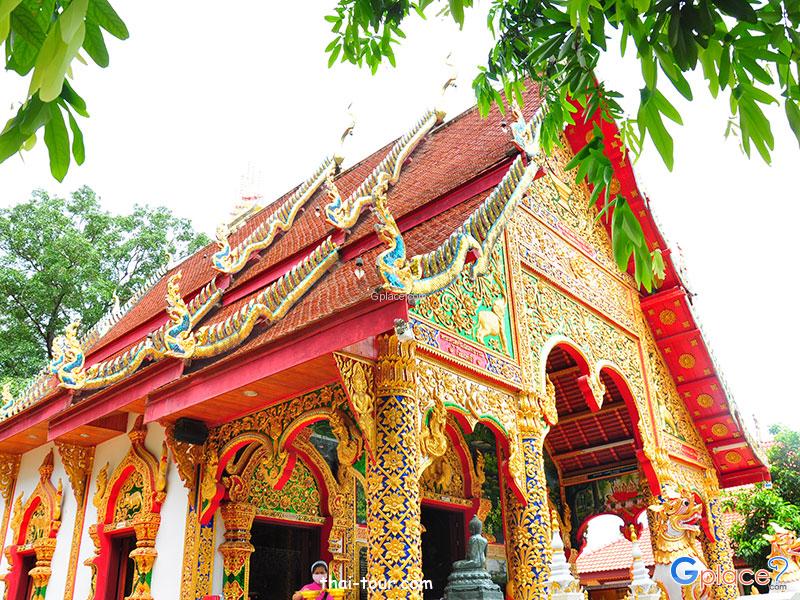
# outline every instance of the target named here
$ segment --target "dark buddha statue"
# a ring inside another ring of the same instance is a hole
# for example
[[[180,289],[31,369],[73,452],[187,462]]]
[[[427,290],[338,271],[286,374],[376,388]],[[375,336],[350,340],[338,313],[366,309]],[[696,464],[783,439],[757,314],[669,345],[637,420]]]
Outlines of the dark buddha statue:
[[[482,523],[476,514],[470,521],[469,526],[470,535],[465,559],[454,562],[452,571],[448,578],[448,583],[445,589],[445,599],[450,600],[503,600],[503,595],[499,587],[494,583],[485,567],[488,542],[482,534]]]

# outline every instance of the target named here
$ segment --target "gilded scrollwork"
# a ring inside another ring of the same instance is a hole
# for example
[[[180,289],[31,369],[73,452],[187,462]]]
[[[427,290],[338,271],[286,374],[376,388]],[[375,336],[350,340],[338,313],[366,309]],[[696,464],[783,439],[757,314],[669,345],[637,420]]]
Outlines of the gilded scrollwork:
[[[83,530],[86,504],[84,500],[90,475],[92,470],[95,449],[93,446],[87,447],[70,444],[64,442],[56,441],[56,445],[71,486],[77,505],[77,512],[73,530],[73,534],[68,565],[68,571],[65,584],[64,595],[64,600],[72,600],[74,593],[74,580],[78,565],[81,537]]]
[[[515,354],[513,342],[508,285],[506,274],[506,261],[503,244],[498,244],[492,253],[488,275],[473,278],[463,272],[453,284],[437,293],[420,298],[411,309],[412,313],[436,326],[452,332],[468,341],[485,347],[492,351],[513,358]]]
[[[635,330],[636,323],[629,293],[631,286],[586,256],[585,252],[569,243],[527,211],[518,211],[513,222],[513,236],[520,244],[521,259],[526,265],[571,293],[589,303],[598,309],[628,330]]]
[[[351,410],[362,433],[368,449],[371,451],[374,445],[375,426],[374,417],[375,398],[374,391],[374,364],[340,353],[333,353],[343,386],[349,400]]]
[[[214,268],[225,273],[237,273],[242,269],[252,254],[269,248],[280,233],[288,231],[292,226],[296,217],[307,202],[327,179],[333,175],[340,161],[330,157],[325,159],[309,178],[267,219],[233,248],[228,239],[233,229],[224,224],[217,228],[216,239],[220,249],[211,257]]]
[[[200,444],[194,444],[176,440],[174,434],[175,428],[174,424],[167,424],[165,428],[165,440],[177,467],[179,475],[185,487],[191,491],[195,489],[195,482],[197,466],[201,464],[203,458],[204,446]]]
[[[118,528],[133,527],[136,539],[136,547],[130,554],[135,570],[134,585],[130,597],[139,600],[152,600],[151,587],[152,569],[158,554],[155,548],[155,541],[161,521],[160,510],[166,496],[166,469],[168,462],[168,448],[164,442],[159,458],[149,452],[144,445],[147,432],[140,414],[129,432],[130,448],[110,476],[108,462],[98,474],[93,502],[97,510],[97,522],[88,529],[95,545],[95,554],[84,563],[92,567],[92,597],[98,596],[103,597],[110,584],[108,574],[99,572],[100,557],[106,552],[110,552],[110,536]]]
[[[410,130],[393,145],[389,152],[364,181],[346,199],[342,198],[333,180],[329,179],[328,188],[329,202],[325,208],[325,219],[335,227],[345,230],[352,228],[365,208],[374,202],[376,189],[386,189],[397,182],[405,161],[433,127],[444,119],[444,113],[438,110],[429,110],[421,117]]]
[[[52,484],[51,479],[54,469],[54,454],[52,448],[46,455],[39,469],[39,481],[27,500],[23,501],[24,493],[20,493],[15,503],[11,520],[12,542],[5,550],[9,571],[4,575],[6,597],[18,597],[21,591],[24,596],[28,574],[33,582],[30,600],[44,600],[47,587],[52,571],[51,563],[56,547],[56,537],[61,525],[62,483],[60,479],[57,487]],[[34,550],[37,565],[27,573],[23,573],[23,562],[18,553],[22,550]]]

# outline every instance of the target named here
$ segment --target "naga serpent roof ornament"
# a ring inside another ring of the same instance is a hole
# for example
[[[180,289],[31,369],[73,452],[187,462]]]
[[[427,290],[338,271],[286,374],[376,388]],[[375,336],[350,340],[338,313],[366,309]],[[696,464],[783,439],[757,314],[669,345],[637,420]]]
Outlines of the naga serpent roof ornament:
[[[338,246],[329,237],[316,248],[301,262],[245,304],[232,315],[223,321],[199,328],[195,335],[197,343],[194,354],[195,358],[206,358],[220,354],[239,344],[248,337],[258,322],[274,322],[282,318],[289,310],[338,260]]]
[[[66,327],[64,335],[55,337],[52,346],[52,357],[49,367],[50,371],[57,376],[61,386],[70,389],[80,389],[84,386],[86,379],[86,373],[84,368],[85,358],[84,352],[78,339],[77,332],[80,325],[79,318]]]
[[[182,276],[182,272],[178,271],[168,278],[166,299],[167,303],[166,311],[170,321],[163,327],[155,332],[152,337],[155,351],[160,355],[178,358],[190,358],[194,352],[196,342],[192,329],[192,315],[181,295],[178,283]]]
[[[502,180],[490,195],[444,243],[429,253],[407,258],[405,241],[387,205],[385,181],[376,186],[376,200],[373,211],[377,219],[376,230],[379,238],[389,247],[376,258],[377,269],[384,281],[384,287],[394,292],[415,295],[427,295],[440,291],[452,283],[464,269],[470,252],[478,257],[470,266],[469,273],[472,278],[487,273],[493,248],[511,217],[514,209],[532,181],[540,166],[533,159],[538,153],[542,113],[538,112],[529,123],[516,123],[525,152],[532,151],[527,166],[521,155],[517,157]]]
[[[327,188],[330,201],[325,207],[325,217],[329,223],[341,230],[349,229],[357,222],[360,215],[367,206],[374,204],[376,197],[398,181],[404,162],[431,129],[443,121],[445,115],[443,111],[435,109],[425,113],[410,130],[393,145],[389,152],[364,181],[346,199],[342,198],[331,176],[328,180]]]
[[[279,233],[289,231],[299,211],[319,188],[337,169],[342,160],[339,155],[326,158],[309,179],[302,183],[298,189],[265,221],[236,246],[232,248],[227,240],[234,231],[226,224],[221,224],[216,230],[216,239],[220,248],[212,257],[213,267],[222,272],[230,274],[238,273],[244,266],[252,253],[266,249],[273,243]]]
[[[2,391],[2,405],[0,405],[0,418],[3,418],[8,415],[10,410],[14,403],[14,398],[11,392],[11,384],[12,383],[8,382],[4,384]]]

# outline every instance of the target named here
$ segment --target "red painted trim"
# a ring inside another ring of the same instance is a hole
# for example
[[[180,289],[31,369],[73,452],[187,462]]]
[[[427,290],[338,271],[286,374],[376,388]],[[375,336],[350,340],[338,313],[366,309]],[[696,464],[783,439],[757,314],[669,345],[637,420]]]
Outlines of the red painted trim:
[[[136,376],[123,381],[117,386],[105,389],[67,409],[52,420],[50,424],[47,439],[51,441],[97,419],[108,415],[145,396],[150,392],[181,376],[184,369],[184,363],[176,359],[164,359],[138,372]]]
[[[405,301],[395,301],[384,303],[369,301],[359,305],[344,315],[337,314],[322,322],[312,331],[308,328],[297,335],[278,340],[274,346],[257,348],[250,354],[242,355],[218,365],[213,365],[196,376],[185,379],[149,397],[145,412],[145,422],[156,421],[224,393],[280,372],[376,334],[391,329],[396,318],[407,318],[408,308]]]
[[[41,401],[37,404],[22,413],[0,423],[0,442],[4,441],[30,428],[32,428],[48,420],[69,406],[74,392],[61,389],[54,395]],[[47,440],[41,440],[41,444],[45,444]]]
[[[688,299],[688,295],[685,289],[681,287],[672,287],[670,288],[662,288],[650,295],[641,299],[641,306],[645,311],[652,306],[664,302],[668,302],[676,298],[684,299]]]

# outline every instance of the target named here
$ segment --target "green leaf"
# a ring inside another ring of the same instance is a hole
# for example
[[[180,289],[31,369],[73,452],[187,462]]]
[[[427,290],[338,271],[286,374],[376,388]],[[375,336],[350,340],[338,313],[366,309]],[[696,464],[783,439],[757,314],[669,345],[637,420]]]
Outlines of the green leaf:
[[[750,23],[758,23],[758,17],[754,9],[747,0],[712,0],[715,5],[724,13],[742,21]]]
[[[675,108],[660,91],[656,90],[653,99],[659,111],[675,123],[682,125],[682,120],[680,114]]]
[[[450,11],[452,16],[455,21],[459,26],[463,26],[464,20],[464,0],[448,0]]]
[[[9,17],[13,10],[20,4],[22,0],[0,0],[0,20],[3,20]],[[4,37],[0,39],[5,39]]]
[[[63,85],[66,72],[72,60],[78,52],[83,43],[85,35],[85,27],[84,23],[80,23],[73,37],[67,45],[61,44],[60,45],[50,64],[46,66],[42,78],[41,86],[39,90],[39,94],[42,101],[48,102],[54,100],[61,92]]]
[[[0,43],[4,43],[7,37],[10,31],[10,18],[9,14],[4,16],[0,16]]]
[[[103,69],[109,65],[109,56],[108,52],[101,29],[96,23],[87,21],[86,26],[86,32],[83,47],[94,62]]]
[[[84,117],[89,117],[87,110],[86,104],[82,97],[78,95],[66,79],[60,96],[74,108],[77,113]]]
[[[791,128],[800,145],[800,109],[797,103],[791,99],[786,99],[785,104],[785,111]]]
[[[333,48],[330,54],[328,61],[328,68],[332,67],[335,63],[338,57],[341,50],[341,45],[336,44]]]
[[[59,18],[62,40],[64,43],[69,44],[73,39],[77,32],[79,27],[83,24],[88,8],[88,0],[72,0],[65,10],[61,14]]]
[[[124,22],[119,16],[107,0],[90,0],[89,7],[87,13],[88,18],[97,24],[113,36],[121,40],[126,40],[129,36],[129,32]]]
[[[15,47],[18,40],[17,35],[35,48],[40,48],[45,40],[45,33],[40,27],[35,17],[27,10],[23,7],[20,7],[11,14],[12,27],[15,35]]]
[[[70,149],[68,132],[61,112],[56,103],[50,104],[50,118],[45,127],[44,140],[48,149],[50,160],[50,167],[53,177],[62,182],[69,168],[70,158]]]
[[[82,165],[85,159],[85,150],[83,138],[83,135],[76,121],[71,113],[67,110],[70,128],[73,136],[72,149],[72,153],[78,165]]]
[[[12,126],[6,129],[0,136],[0,164],[2,162],[19,151],[26,138],[20,131],[18,127],[12,125]]]

